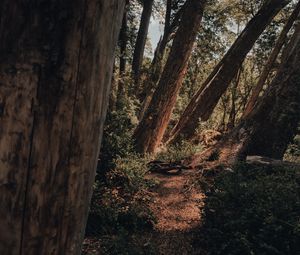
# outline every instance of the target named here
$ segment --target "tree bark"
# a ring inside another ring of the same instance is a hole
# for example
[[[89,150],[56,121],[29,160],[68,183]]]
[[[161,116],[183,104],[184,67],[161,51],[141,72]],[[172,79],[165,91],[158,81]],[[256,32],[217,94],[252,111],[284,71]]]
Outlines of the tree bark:
[[[227,131],[233,129],[235,125],[237,112],[236,105],[237,95],[237,91],[240,81],[240,79],[242,71],[242,67],[241,67],[238,72],[235,80],[233,84],[233,86],[231,90],[231,107],[228,120],[227,127]]]
[[[255,155],[278,159],[282,159],[289,144],[297,133],[298,125],[300,121],[300,25],[298,25],[291,41],[288,45],[287,50],[288,54],[282,63],[278,72],[260,101],[248,115],[242,120],[240,124],[229,133],[219,144],[194,158],[192,165],[197,165],[202,161],[209,158],[213,155],[219,154],[217,158],[219,162],[235,163],[241,160],[245,160],[247,156]]]
[[[266,81],[282,48],[286,41],[288,32],[289,32],[295,21],[299,15],[300,9],[300,1],[299,1],[280,34],[272,51],[265,65],[261,75],[256,85],[253,90],[251,95],[249,99],[243,114],[243,117],[245,117],[252,111],[254,106],[258,99],[260,94],[262,91]]]
[[[156,87],[156,85],[160,78],[162,70],[162,64],[166,48],[167,45],[170,39],[170,35],[175,28],[178,22],[179,16],[181,12],[179,10],[171,25],[170,23],[171,21],[172,0],[167,0],[167,6],[165,16],[165,21],[164,34],[160,39],[157,45],[151,65],[149,71],[149,73],[144,82],[142,95],[140,96],[142,103],[138,118],[140,121],[143,117],[151,101],[154,92]]]
[[[287,5],[290,1],[274,0],[266,1],[258,13],[254,16],[229,50],[220,62],[214,69],[211,74],[194,96],[176,125],[170,133],[168,139],[168,143],[176,141],[181,137],[189,139],[192,138],[198,125],[200,119],[203,121],[207,120],[211,115],[220,98],[224,93],[226,91],[232,80],[236,75],[241,65],[247,54],[251,49],[257,39],[274,17],[283,7]]]
[[[118,35],[125,1],[86,0],[20,1],[1,0],[0,5],[0,168],[0,254],[6,255],[35,254],[52,255],[61,254],[72,255],[80,254],[94,178],[101,138],[103,125],[106,112],[111,79],[114,50]]]
[[[119,76],[117,92],[116,107],[118,110],[123,105],[119,102],[121,102],[123,97],[126,95],[126,90],[124,80],[124,76],[126,71],[127,55],[127,49],[128,37],[127,32],[128,34],[128,27],[127,29],[128,23],[128,9],[127,11],[128,6],[126,6],[123,16],[122,24],[119,36],[120,57],[119,58]],[[126,1],[126,5],[130,4],[128,3],[130,2]]]
[[[193,0],[187,0],[181,22],[175,36],[169,57],[166,64],[157,88],[153,96],[150,104],[143,118],[135,131],[134,137],[137,151],[144,153],[145,152],[154,152],[159,146],[169,121],[177,96],[179,90],[182,84],[182,80],[185,74],[187,65],[191,54],[196,35],[200,27],[205,1]]]
[[[140,69],[142,65],[144,53],[145,46],[147,37],[150,20],[152,12],[152,8],[154,0],[144,0],[143,3],[143,10],[141,18],[140,25],[136,42],[134,50],[133,58],[132,63],[132,71],[136,89],[138,89],[138,87],[140,76]]]

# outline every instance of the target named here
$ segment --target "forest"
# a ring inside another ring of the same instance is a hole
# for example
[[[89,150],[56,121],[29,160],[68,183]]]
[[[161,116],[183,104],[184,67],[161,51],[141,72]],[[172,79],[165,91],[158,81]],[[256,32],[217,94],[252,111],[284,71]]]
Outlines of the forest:
[[[0,255],[274,255],[300,255],[300,0],[294,0],[17,0],[0,0]]]

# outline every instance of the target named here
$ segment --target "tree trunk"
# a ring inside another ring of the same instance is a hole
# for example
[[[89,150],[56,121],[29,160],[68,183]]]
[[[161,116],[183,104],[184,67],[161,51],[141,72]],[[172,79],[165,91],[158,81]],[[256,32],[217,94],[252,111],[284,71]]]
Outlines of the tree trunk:
[[[115,0],[107,1],[103,0],[25,1],[1,0],[0,5],[0,168],[0,254],[7,255],[63,254],[70,255],[80,254],[94,178],[103,126],[108,100],[111,79],[114,49],[116,44],[125,1]]]
[[[187,0],[181,22],[175,36],[171,50],[171,51],[157,88],[153,96],[150,104],[143,118],[135,131],[134,137],[137,151],[142,152],[154,152],[160,144],[161,141],[167,126],[177,97],[178,92],[181,86],[189,58],[191,54],[196,35],[200,27],[205,1],[193,0]]]
[[[231,107],[229,115],[229,117],[227,125],[227,131],[228,131],[234,128],[236,120],[237,111],[236,106],[237,95],[237,91],[240,81],[240,79],[242,71],[242,67],[241,67],[238,72],[235,80],[233,84],[233,86],[231,90]]]
[[[243,114],[243,117],[245,117],[252,111],[254,106],[258,99],[260,94],[262,91],[266,81],[282,48],[286,41],[287,37],[287,35],[295,21],[299,15],[300,9],[300,1],[299,1],[295,8],[284,27],[280,34],[278,39],[265,65],[261,75],[258,82],[253,90],[251,95],[249,99]]]
[[[171,132],[169,136],[168,142],[172,142],[177,141],[179,137],[187,138],[188,139],[192,138],[198,125],[200,119],[203,121],[207,120],[211,115],[220,98],[224,93],[237,73],[248,52],[250,51],[257,39],[274,17],[285,5],[291,1],[271,0],[265,2],[265,3],[260,10],[251,20],[235,42],[217,66],[216,66],[211,74],[194,96],[176,125]]]
[[[253,111],[246,116],[237,127],[230,132],[221,142],[201,155],[197,156],[193,161],[192,165],[196,165],[204,159],[211,158],[211,155],[218,155],[217,159],[222,162],[235,163],[240,160],[244,160],[247,156],[256,155],[278,159],[282,159],[288,145],[292,140],[297,132],[298,125],[300,121],[300,25],[298,25],[291,41],[288,46],[288,54],[282,63],[278,72],[259,103],[255,105]]]
[[[122,99],[126,94],[126,90],[124,80],[124,76],[126,71],[127,53],[127,47],[128,39],[127,30],[128,23],[127,25],[128,17],[127,18],[128,14],[127,8],[126,6],[123,16],[122,24],[119,36],[120,57],[119,58],[119,76],[117,92],[117,95],[116,106],[118,110],[123,105],[120,103]]]
[[[127,22],[128,20],[127,9],[126,7],[123,16],[122,24],[119,36],[120,54],[120,58],[119,60],[120,62],[119,71],[121,77],[124,73],[126,68],[126,52],[128,39],[127,30]]]
[[[134,50],[132,65],[132,71],[136,89],[138,89],[138,85],[140,76],[140,69],[142,65],[144,53],[145,46],[149,27],[152,10],[152,8],[154,0],[144,0],[143,3],[143,10],[141,18],[140,25],[136,42]]]
[[[154,92],[156,87],[156,85],[160,78],[162,70],[162,64],[166,48],[167,45],[170,39],[170,35],[175,28],[180,15],[181,11],[178,12],[172,24],[170,24],[172,5],[172,0],[167,0],[167,5],[165,17],[165,22],[164,33],[157,45],[151,65],[149,71],[149,73],[144,82],[143,87],[143,91],[140,97],[142,102],[141,108],[139,114],[139,120],[142,119],[151,101]]]

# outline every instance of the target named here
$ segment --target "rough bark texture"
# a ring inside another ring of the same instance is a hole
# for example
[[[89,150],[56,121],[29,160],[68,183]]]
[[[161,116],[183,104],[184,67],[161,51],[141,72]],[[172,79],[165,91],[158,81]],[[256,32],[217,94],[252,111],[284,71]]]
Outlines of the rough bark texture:
[[[113,55],[124,6],[124,1],[116,0],[88,0],[19,1],[1,0],[0,6],[0,170],[0,254],[7,255],[63,254],[72,255],[81,254],[81,244],[83,237],[96,166],[103,125],[107,106],[112,71]]]
[[[200,27],[205,1],[193,0],[187,0],[181,22],[175,36],[169,57],[166,64],[157,88],[153,96],[150,104],[143,118],[135,131],[134,137],[136,145],[136,149],[140,152],[154,152],[160,144],[170,118],[177,96],[179,90],[181,86],[183,78],[185,74],[187,65],[197,33]]]
[[[196,93],[187,107],[179,121],[169,135],[169,142],[176,141],[179,137],[183,137],[189,139],[194,135],[200,119],[204,121],[208,119],[212,113],[219,100],[230,84],[232,80],[236,75],[241,65],[247,54],[251,49],[257,39],[274,17],[285,5],[291,1],[274,0],[270,0],[265,2],[265,3],[256,15],[252,19],[226,54],[218,65],[216,66],[211,74],[201,87],[199,91]]]
[[[152,10],[152,8],[154,0],[144,0],[143,3],[143,11],[141,17],[140,25],[137,38],[134,50],[132,65],[132,69],[134,80],[135,80],[136,88],[138,88],[139,79],[140,75],[140,69],[142,65],[144,53],[145,46],[149,27]]]
[[[162,71],[163,67],[163,61],[167,44],[170,41],[171,35],[178,26],[179,21],[181,17],[183,9],[178,10],[172,22],[171,21],[172,0],[168,0],[167,5],[165,17],[165,21],[164,34],[160,39],[158,43],[155,51],[153,60],[152,60],[148,75],[145,80],[143,84],[143,91],[140,97],[142,102],[143,102],[139,113],[139,120],[142,119],[150,103],[157,84],[161,76]]]
[[[192,164],[194,166],[198,165],[201,161],[209,159],[212,161],[212,155],[215,155],[213,159],[223,162],[230,163],[234,163],[240,160],[245,160],[246,156],[252,155],[256,155],[278,159],[282,159],[288,145],[297,133],[297,128],[300,121],[300,26],[299,24],[287,49],[289,53],[283,62],[277,74],[259,103],[255,105],[253,111],[234,129],[218,144],[200,155],[195,157]]]
[[[299,15],[300,9],[300,3],[299,1],[281,32],[271,53],[265,65],[261,75],[256,85],[253,90],[251,95],[247,103],[245,110],[244,109],[243,117],[245,117],[252,111],[255,104],[259,97],[259,96],[262,91],[264,86],[267,79],[282,48],[286,41],[288,33]]]

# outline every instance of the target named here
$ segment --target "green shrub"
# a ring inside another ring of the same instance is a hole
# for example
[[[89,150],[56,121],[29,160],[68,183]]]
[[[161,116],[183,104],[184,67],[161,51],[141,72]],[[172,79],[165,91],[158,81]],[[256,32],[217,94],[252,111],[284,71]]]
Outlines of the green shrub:
[[[265,254],[275,255],[273,254],[291,255],[300,254],[300,183],[300,169],[273,168],[267,167],[252,167],[244,165],[239,167],[232,173],[227,173],[217,178],[213,189],[207,198],[206,205],[204,209],[205,220],[199,236],[197,242],[205,246],[209,254],[257,254],[261,255]]]
[[[101,245],[101,250],[106,251],[105,254],[153,254],[151,253],[142,253],[145,248],[152,250],[152,246],[146,247],[142,244],[137,243],[136,234],[141,231],[151,230],[155,221],[155,219],[148,205],[151,198],[147,189],[155,184],[151,180],[147,181],[144,177],[147,172],[147,158],[143,158],[136,154],[131,154],[124,158],[118,158],[113,162],[116,167],[105,173],[104,177],[98,179],[94,186],[94,193],[92,199],[89,217],[86,231],[86,235],[99,238]]]
[[[154,184],[150,181],[145,180],[144,176],[147,171],[147,159],[139,157],[138,155],[133,154],[123,159],[119,158],[115,160],[116,167],[112,170],[106,173],[105,179],[97,180],[95,184],[90,211],[90,218],[91,228],[95,225],[95,230],[91,229],[92,235],[93,234],[103,234],[114,233],[114,232],[124,228],[133,231],[147,227],[151,227],[154,220],[153,216],[148,206],[148,202],[150,198],[147,193],[147,189]]]
[[[137,123],[137,120],[135,114],[135,102],[128,99],[123,101],[119,111],[113,111],[108,113],[106,119],[104,128],[103,139],[100,154],[100,159],[98,167],[98,172],[104,173],[115,167],[115,162],[117,158],[124,158],[133,153],[134,149],[132,138],[133,131]]]
[[[300,135],[297,135],[294,139],[292,143],[289,146],[285,154],[285,155],[284,159],[288,161],[300,163]]]
[[[156,156],[156,160],[167,161],[173,162],[178,161],[180,161],[188,158],[200,152],[202,148],[201,145],[195,145],[190,143],[186,141],[182,141],[182,142],[169,146],[166,150],[161,152],[157,155]]]

